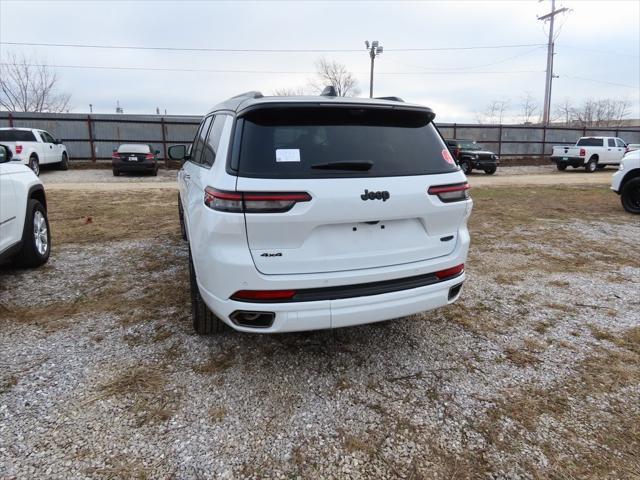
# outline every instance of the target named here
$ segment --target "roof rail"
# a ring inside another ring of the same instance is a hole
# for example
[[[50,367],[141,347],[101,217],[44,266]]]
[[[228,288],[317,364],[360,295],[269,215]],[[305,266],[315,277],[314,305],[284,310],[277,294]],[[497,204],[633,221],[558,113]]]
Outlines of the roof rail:
[[[329,85],[324,88],[320,95],[323,96],[336,97],[337,95],[336,89],[333,85]]]
[[[375,97],[375,99],[385,100],[403,102],[404,104],[404,100],[401,98],[397,96],[386,96],[384,97]]]
[[[249,91],[234,96],[230,98],[239,98],[243,97],[254,98],[254,99],[263,97],[262,93],[258,91]]]

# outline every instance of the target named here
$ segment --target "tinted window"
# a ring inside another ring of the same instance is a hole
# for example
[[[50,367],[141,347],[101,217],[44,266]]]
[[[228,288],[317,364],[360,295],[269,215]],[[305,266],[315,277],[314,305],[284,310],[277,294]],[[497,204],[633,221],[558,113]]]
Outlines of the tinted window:
[[[201,163],[201,155],[203,150],[203,146],[209,127],[211,123],[212,118],[211,116],[206,118],[200,129],[192,147],[191,154],[191,161],[195,163]]]
[[[576,146],[603,146],[603,139],[599,138],[588,138],[584,137],[586,138],[582,138],[577,142]]]
[[[19,130],[0,130],[0,141],[14,142],[21,141],[37,141],[34,135],[31,131]]]
[[[216,157],[222,132],[227,116],[223,115],[216,115],[207,138],[207,141],[204,146],[204,150],[202,159],[202,163],[208,166],[212,166]]]
[[[477,144],[476,142],[470,141],[461,141],[460,144],[460,148],[464,150],[480,150],[482,149],[481,145]]]
[[[615,139],[617,147],[625,147],[626,145],[622,139],[617,138]]]
[[[443,151],[448,153],[447,148],[425,112],[421,111],[362,108],[299,107],[284,109],[261,109],[250,113],[244,118],[239,163],[239,175],[269,178],[298,178],[369,177],[434,174],[456,171],[457,165],[445,161]],[[338,162],[363,164],[369,161],[372,165],[369,170],[343,170],[332,168],[317,168]]]
[[[55,141],[53,137],[49,134],[47,132],[41,131],[40,134],[41,138],[44,143],[54,143]]]
[[[611,147],[615,147],[615,140],[611,138],[609,138],[608,141],[608,146]]]

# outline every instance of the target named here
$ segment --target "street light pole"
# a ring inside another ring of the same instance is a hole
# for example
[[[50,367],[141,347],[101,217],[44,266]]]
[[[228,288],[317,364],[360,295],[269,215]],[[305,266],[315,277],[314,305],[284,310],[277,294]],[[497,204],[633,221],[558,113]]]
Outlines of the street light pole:
[[[383,53],[383,46],[378,44],[380,43],[376,40],[371,42],[370,44],[368,40],[365,43],[366,48],[369,52],[370,60],[371,58],[370,71],[370,98],[373,98],[373,89],[374,71],[374,67],[375,57]]]

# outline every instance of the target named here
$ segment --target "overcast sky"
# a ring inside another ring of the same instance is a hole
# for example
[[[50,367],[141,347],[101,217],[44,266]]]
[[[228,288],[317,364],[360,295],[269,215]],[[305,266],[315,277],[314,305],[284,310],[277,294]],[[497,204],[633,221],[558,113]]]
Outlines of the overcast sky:
[[[170,114],[202,114],[220,100],[247,90],[260,90],[266,95],[281,87],[307,87],[319,56],[342,62],[356,75],[363,96],[369,93],[369,60],[363,41],[378,39],[386,51],[376,61],[375,96],[394,95],[433,107],[440,121],[473,121],[491,100],[509,99],[513,116],[520,114],[521,97],[528,91],[542,104],[547,46],[460,50],[398,51],[393,49],[415,49],[542,44],[547,43],[546,24],[536,19],[550,10],[550,1],[490,1],[338,2],[324,1],[292,2],[126,1],[28,1],[0,0],[0,41],[7,42],[246,49],[357,50],[350,52],[191,52],[0,45],[3,60],[8,52],[22,53],[53,65],[119,67],[168,68],[176,72],[67,68],[58,67],[61,88],[72,95],[73,112],[86,112],[93,103],[94,112],[113,113],[118,100],[126,113],[155,113],[156,106]],[[588,98],[628,98],[631,102],[631,118],[640,118],[640,1],[557,1],[557,6],[571,8],[570,13],[558,15],[559,34],[556,41],[554,103],[569,97],[577,104]],[[183,71],[188,69],[238,71],[233,73]]]

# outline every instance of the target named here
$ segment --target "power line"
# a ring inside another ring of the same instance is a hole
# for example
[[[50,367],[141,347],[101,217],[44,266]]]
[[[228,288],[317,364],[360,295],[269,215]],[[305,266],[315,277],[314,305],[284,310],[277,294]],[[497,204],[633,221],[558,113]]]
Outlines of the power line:
[[[236,48],[232,49],[226,48],[190,47],[146,46],[118,45],[89,44],[51,43],[19,42],[14,42],[0,41],[1,45],[26,46],[55,47],[76,48],[111,49],[144,50],[159,51],[183,51],[200,52],[263,53],[347,53],[356,52],[361,53],[362,49],[244,49]],[[513,48],[536,47],[542,46],[546,44],[509,44],[507,45],[469,46],[453,47],[413,48],[391,48],[386,51],[406,52],[421,51],[445,51],[468,50]]]
[[[623,84],[612,82],[601,80],[594,79],[578,76],[563,75],[563,77],[574,79],[582,80],[596,83],[605,84],[622,87],[634,89],[638,90],[639,88],[640,90],[640,85],[632,86],[634,85]]]
[[[16,63],[2,62],[0,65],[5,66],[19,66],[42,67],[80,69],[89,69],[110,70],[133,71],[175,72],[196,73],[227,73],[250,74],[315,74],[315,71],[287,71],[265,70],[233,70],[211,69],[179,68],[147,67],[140,67],[89,65],[69,65],[47,64],[23,63]],[[531,73],[542,73],[544,70],[522,70],[500,71],[477,71],[472,71],[407,72],[378,72],[379,75],[427,75],[472,74],[508,74]],[[353,72],[359,74],[364,74],[370,72]]]

